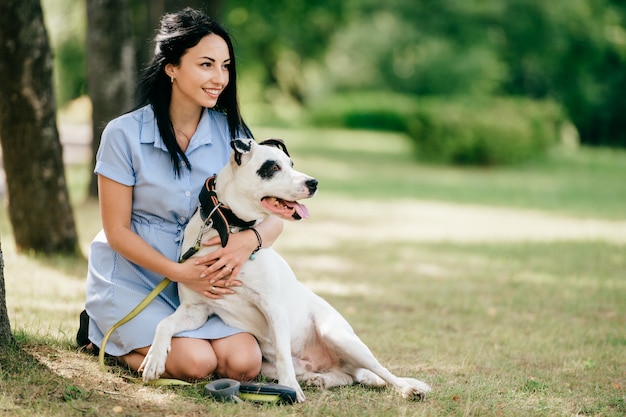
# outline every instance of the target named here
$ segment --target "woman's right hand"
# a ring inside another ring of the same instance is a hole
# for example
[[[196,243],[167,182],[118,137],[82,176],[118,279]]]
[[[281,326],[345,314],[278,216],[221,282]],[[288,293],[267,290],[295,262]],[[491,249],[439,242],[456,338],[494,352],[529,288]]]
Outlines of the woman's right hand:
[[[229,275],[211,284],[207,276],[203,276],[207,266],[202,264],[196,265],[192,257],[188,260],[178,264],[177,270],[177,274],[170,279],[182,284],[204,296],[213,299],[220,299],[225,295],[237,293],[231,287],[242,286],[241,282],[237,280],[232,281],[227,285]]]

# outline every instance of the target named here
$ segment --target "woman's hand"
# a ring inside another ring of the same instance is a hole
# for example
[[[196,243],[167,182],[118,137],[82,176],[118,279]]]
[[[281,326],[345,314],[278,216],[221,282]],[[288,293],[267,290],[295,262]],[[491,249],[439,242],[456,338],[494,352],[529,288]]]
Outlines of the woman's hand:
[[[236,293],[231,287],[241,286],[241,282],[237,280],[231,280],[227,284],[227,279],[218,279],[213,282],[211,282],[205,273],[207,269],[207,265],[195,263],[198,258],[191,258],[186,261],[177,265],[176,274],[170,278],[175,281],[181,283],[193,290],[209,298],[218,299],[225,295]]]
[[[231,287],[243,285],[236,278],[243,265],[249,260],[250,256],[259,246],[259,241],[255,232],[251,230],[245,230],[238,233],[230,234],[226,247],[222,248],[220,244],[220,238],[216,236],[202,243],[206,246],[216,246],[215,250],[203,256],[191,259],[185,263],[191,263],[202,270],[199,277],[209,283],[210,294],[216,294],[223,295],[233,293]],[[254,226],[261,237],[263,247],[270,247],[283,230],[283,220],[271,216]],[[211,298],[220,298],[210,295]]]
[[[246,230],[238,233],[230,234],[227,246],[221,249],[219,236],[202,243],[206,246],[216,246],[219,248],[208,254],[194,259],[196,265],[207,265],[202,274],[212,285],[219,286],[223,283],[225,287],[230,287],[236,285],[237,281],[235,279],[241,268],[249,259],[251,254],[258,246],[258,241],[254,232],[250,230]]]

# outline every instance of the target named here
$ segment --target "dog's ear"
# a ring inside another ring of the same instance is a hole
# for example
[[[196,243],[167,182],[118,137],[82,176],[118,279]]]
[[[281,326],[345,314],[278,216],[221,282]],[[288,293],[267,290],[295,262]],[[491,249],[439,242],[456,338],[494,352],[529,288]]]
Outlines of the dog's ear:
[[[241,165],[241,155],[250,153],[254,140],[249,138],[239,138],[231,141],[230,144],[234,152],[234,156],[235,162],[239,165]]]
[[[290,156],[285,144],[283,140],[282,139],[274,138],[270,138],[258,143],[261,145],[265,145],[272,146],[276,147],[280,149],[288,156]]]

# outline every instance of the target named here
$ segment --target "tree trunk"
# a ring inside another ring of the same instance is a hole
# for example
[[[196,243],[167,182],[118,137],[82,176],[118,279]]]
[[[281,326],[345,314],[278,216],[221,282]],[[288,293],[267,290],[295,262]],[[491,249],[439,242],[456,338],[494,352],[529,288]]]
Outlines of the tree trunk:
[[[65,178],[62,151],[56,121],[56,107],[52,79],[52,62],[49,44],[39,0],[3,0],[0,4],[0,93],[0,136],[9,197],[9,213],[17,248],[23,251],[31,250],[44,253],[79,253],[77,235]]]
[[[4,275],[4,266],[2,250],[0,245],[0,346],[6,345],[13,342],[13,337],[11,331],[10,323],[7,311],[6,304],[5,286]]]
[[[92,128],[93,135],[92,148],[94,157],[92,161],[92,168],[95,163],[95,155],[99,146],[102,132],[107,122],[119,115],[131,110],[136,78],[135,63],[135,50],[131,31],[128,4],[128,0],[87,0],[87,67],[88,93],[91,99],[93,107],[93,115]],[[89,189],[89,195],[97,198],[97,178],[95,174],[91,178]]]

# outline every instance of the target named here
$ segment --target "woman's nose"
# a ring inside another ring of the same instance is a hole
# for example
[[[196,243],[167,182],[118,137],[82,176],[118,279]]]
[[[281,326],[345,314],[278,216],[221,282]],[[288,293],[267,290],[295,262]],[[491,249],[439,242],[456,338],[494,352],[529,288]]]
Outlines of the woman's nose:
[[[213,74],[213,79],[212,81],[217,84],[223,85],[227,82],[228,78],[228,70],[224,69],[217,69]]]

